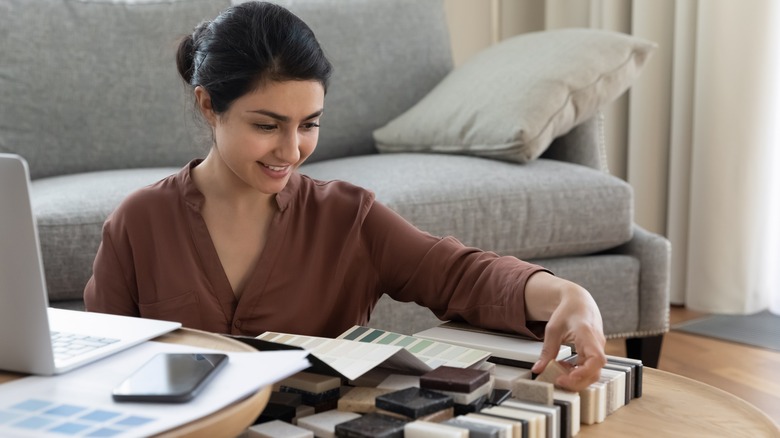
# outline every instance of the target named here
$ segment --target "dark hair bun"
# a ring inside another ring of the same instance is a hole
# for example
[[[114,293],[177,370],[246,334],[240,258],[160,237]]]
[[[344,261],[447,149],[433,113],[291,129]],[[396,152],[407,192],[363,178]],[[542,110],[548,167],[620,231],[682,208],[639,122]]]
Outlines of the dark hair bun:
[[[198,43],[201,39],[203,34],[207,31],[210,21],[204,21],[196,26],[192,34],[184,37],[180,42],[176,56],[176,62],[178,71],[180,75],[187,84],[192,84],[192,78],[194,71],[194,67],[195,55],[198,47]]]
[[[179,74],[186,83],[191,84],[193,70],[194,48],[194,44],[192,35],[187,35],[180,41],[176,56],[176,63]]]

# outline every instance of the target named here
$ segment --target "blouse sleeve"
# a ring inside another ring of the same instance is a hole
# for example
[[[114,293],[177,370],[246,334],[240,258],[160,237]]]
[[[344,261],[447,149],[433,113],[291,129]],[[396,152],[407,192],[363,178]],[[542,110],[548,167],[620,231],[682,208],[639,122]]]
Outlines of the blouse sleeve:
[[[103,226],[102,239],[93,264],[93,273],[84,290],[84,299],[86,310],[89,311],[131,316],[140,316],[137,304],[137,289],[134,284],[132,272],[132,263],[123,263],[122,260],[128,257],[120,257],[123,239],[118,231],[121,227],[109,217]]]
[[[527,327],[525,318],[524,297],[525,286],[530,275],[546,269],[510,256],[499,256],[495,253],[468,247],[452,237],[439,238],[421,231],[384,205],[375,202],[366,216],[363,229],[371,260],[379,274],[384,293],[399,301],[407,302],[411,301],[428,308],[441,320],[460,320],[482,328],[514,332],[538,339],[542,336],[536,324],[533,331]]]

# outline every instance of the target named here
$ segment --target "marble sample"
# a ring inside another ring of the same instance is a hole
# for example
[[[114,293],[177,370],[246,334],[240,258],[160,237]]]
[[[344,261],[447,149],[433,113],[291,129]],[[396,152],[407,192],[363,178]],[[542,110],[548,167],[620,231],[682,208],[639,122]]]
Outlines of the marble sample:
[[[335,410],[330,410],[298,419],[297,423],[298,427],[304,428],[312,431],[317,438],[335,438],[335,428],[338,424],[359,418],[360,414]]]
[[[456,417],[441,423],[465,429],[469,430],[469,438],[507,438],[506,435],[501,426],[475,422]]]
[[[340,395],[340,388],[336,388],[319,393],[314,393],[302,390],[297,388],[285,386],[280,386],[279,391],[284,393],[284,392],[296,394],[300,395],[302,399],[302,403],[308,405],[315,406],[332,400],[337,401]]]
[[[579,432],[581,420],[580,421],[581,409],[580,394],[576,392],[573,392],[556,389],[554,392],[554,397],[555,403],[567,403],[571,405],[569,410],[570,416],[571,432],[570,436],[576,436]]]
[[[488,397],[485,404],[492,405],[500,405],[504,401],[511,397],[511,389],[494,389]]]
[[[394,390],[399,390],[411,387],[418,387],[420,386],[419,382],[420,378],[419,376],[406,375],[400,374],[391,374],[386,377],[381,383],[377,385],[378,388],[382,388]]]
[[[415,421],[406,424],[404,427],[404,434],[405,438],[469,438],[469,430],[453,426],[443,424],[424,421]]]
[[[435,369],[419,377],[419,385],[421,388],[451,392],[466,393],[470,393],[488,383],[490,377],[490,373],[482,370],[466,368],[458,368],[447,366],[440,366]]]
[[[525,401],[533,402],[548,405],[553,405],[553,397],[554,385],[547,382],[541,382],[533,380],[517,379],[512,383],[512,397]]]
[[[376,407],[414,419],[453,407],[454,403],[452,397],[433,391],[420,388],[412,387],[382,395],[376,398]]]
[[[356,387],[340,398],[337,405],[338,410],[360,413],[366,413],[375,412],[376,410],[375,400],[378,396],[393,392],[393,390],[384,388]]]
[[[469,404],[461,404],[455,403],[453,407],[454,407],[454,415],[456,416],[463,415],[474,412],[479,412],[482,408],[486,406],[487,395],[478,398]]]
[[[536,377],[535,381],[546,382],[554,384],[557,378],[562,375],[568,374],[573,368],[568,368],[564,365],[554,360],[549,362],[543,371]],[[567,365],[570,367],[572,365]]]
[[[499,406],[496,406],[483,409],[480,414],[488,415],[520,421],[527,422],[528,428],[528,433],[523,436],[536,437],[542,438],[546,436],[546,426],[547,418],[544,414],[520,409],[510,408]]]
[[[455,404],[467,405],[479,398],[488,395],[493,389],[494,381],[492,376],[490,376],[488,381],[479,387],[469,393],[461,392],[446,391],[438,389],[430,389],[452,397]]]
[[[485,424],[497,427],[502,431],[500,436],[503,438],[512,438],[517,434],[521,433],[521,429],[519,423],[510,420],[484,415],[477,413],[471,413],[457,418],[460,420],[481,424]]]
[[[566,429],[561,427],[561,422],[562,416],[560,406],[554,404],[551,406],[536,403],[521,401],[517,399],[510,399],[503,403],[501,407],[513,408],[542,414],[546,416],[545,424],[546,432],[544,436],[555,437],[561,436],[561,430]]]
[[[293,419],[292,424],[297,424],[297,420],[304,417],[315,414],[315,408],[312,406],[302,404],[296,408],[296,413]]]
[[[376,413],[370,413],[346,422],[340,423],[335,426],[335,436],[342,438],[403,438],[404,434],[404,425],[409,421],[394,417]]]
[[[523,379],[530,380],[532,377],[532,372],[528,369],[514,367],[506,365],[496,364],[493,370],[492,374],[495,380],[494,384],[494,388],[511,390],[513,382],[518,379]]]
[[[299,394],[289,392],[285,392],[273,391],[270,396],[268,403],[296,407],[302,404],[302,396]]]
[[[418,421],[441,422],[454,417],[454,409],[453,407],[434,412],[430,414],[415,418],[410,417],[393,412],[381,409],[377,409],[377,413],[394,417],[408,421]]]
[[[252,426],[246,430],[242,436],[244,438],[313,438],[314,434],[312,431],[292,425],[282,421],[276,420],[273,421]]]
[[[524,437],[529,438],[529,425],[527,420],[512,419],[505,417],[494,416],[480,413],[472,413],[464,416],[469,419],[476,419],[489,420],[500,424],[501,423],[511,425],[511,433],[507,436],[516,437]]]
[[[296,414],[296,407],[276,404],[268,403],[259,416],[255,421],[255,423],[264,423],[276,420],[291,423]]]
[[[339,388],[341,385],[341,378],[308,372],[299,372],[279,382],[279,386],[292,388],[311,393],[322,393],[330,390]]]

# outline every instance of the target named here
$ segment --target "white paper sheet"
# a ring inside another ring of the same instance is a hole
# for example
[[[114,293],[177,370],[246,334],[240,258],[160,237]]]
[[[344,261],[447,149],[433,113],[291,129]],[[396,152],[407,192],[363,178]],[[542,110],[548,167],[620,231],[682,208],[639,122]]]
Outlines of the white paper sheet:
[[[335,339],[274,332],[266,332],[256,337],[264,341],[297,346],[305,349],[328,366],[349,380],[355,380],[378,366],[408,373],[423,374],[443,365],[461,368],[465,368],[481,363],[489,357],[489,352],[473,348],[468,348],[366,327],[354,326]],[[360,331],[360,335],[354,337],[350,336],[353,331]]]
[[[204,417],[252,394],[262,387],[274,383],[308,367],[305,351],[248,352],[228,352],[229,362],[194,400],[181,404],[115,403],[111,396],[112,389],[154,355],[163,352],[215,352],[208,349],[167,343],[147,342],[133,348],[71,372],[54,377],[30,376],[0,385],[0,437],[30,437],[53,436],[61,437],[106,436],[116,437],[153,435]]]
[[[533,363],[538,361],[544,342],[532,340],[515,335],[507,334],[476,328],[464,329],[454,328],[446,323],[414,334],[414,336],[470,348],[478,348],[490,352],[491,356]],[[572,355],[571,347],[562,344],[559,349],[557,360],[562,360]]]

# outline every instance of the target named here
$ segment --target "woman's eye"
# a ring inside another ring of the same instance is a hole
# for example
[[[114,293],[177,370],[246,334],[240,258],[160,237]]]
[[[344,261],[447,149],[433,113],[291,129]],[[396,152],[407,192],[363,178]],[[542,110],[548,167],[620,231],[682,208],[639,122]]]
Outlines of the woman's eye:
[[[254,126],[261,131],[270,132],[276,129],[276,125],[260,124],[255,124]]]
[[[309,123],[307,123],[303,125],[303,128],[306,130],[311,130],[319,127],[320,126],[319,123],[313,122]]]

